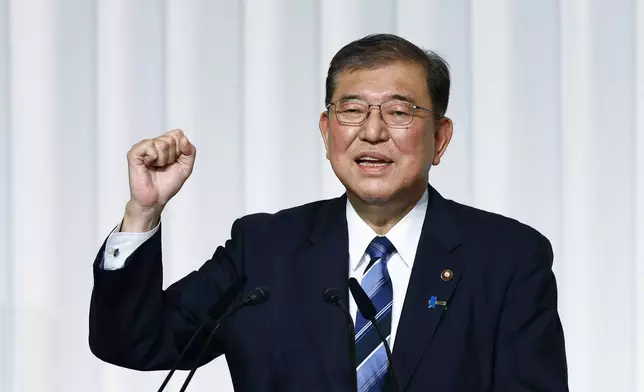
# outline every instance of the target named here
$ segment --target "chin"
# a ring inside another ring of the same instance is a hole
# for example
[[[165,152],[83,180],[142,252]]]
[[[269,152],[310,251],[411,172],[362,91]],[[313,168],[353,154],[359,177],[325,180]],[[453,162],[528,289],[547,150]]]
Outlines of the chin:
[[[390,190],[382,189],[373,189],[355,188],[351,190],[351,194],[352,193],[366,204],[375,205],[383,205],[389,202],[392,198],[394,193]]]
[[[389,197],[385,197],[373,195],[368,195],[363,197],[359,196],[361,200],[365,203],[369,205],[384,205],[388,203],[390,199]]]

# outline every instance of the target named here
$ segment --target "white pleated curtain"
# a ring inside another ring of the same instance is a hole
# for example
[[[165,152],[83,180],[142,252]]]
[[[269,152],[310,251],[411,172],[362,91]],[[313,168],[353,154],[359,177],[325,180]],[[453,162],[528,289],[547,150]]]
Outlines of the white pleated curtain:
[[[227,0],[0,0],[0,391],[124,392],[155,389],[165,373],[139,373],[104,364],[90,354],[87,342],[87,316],[92,283],[91,262],[101,242],[120,219],[127,198],[126,151],[136,142],[174,128],[183,128],[198,148],[195,172],[164,215],[165,281],[167,285],[200,266],[228,236],[231,222],[241,214],[278,209],[340,194],[342,189],[325,160],[316,122],[323,107],[325,72],[332,55],[347,42],[373,32],[394,32],[443,55],[452,67],[453,86],[448,114],[455,122],[454,138],[441,165],[432,170],[431,181],[445,197],[518,218],[543,232],[553,242],[562,318],[566,334],[571,390],[583,392],[644,392],[644,117],[644,6],[637,0],[486,1],[462,0],[260,0],[239,2]],[[199,370],[192,390],[232,390],[225,362],[219,359]],[[186,375],[178,372],[170,389],[176,390]]]

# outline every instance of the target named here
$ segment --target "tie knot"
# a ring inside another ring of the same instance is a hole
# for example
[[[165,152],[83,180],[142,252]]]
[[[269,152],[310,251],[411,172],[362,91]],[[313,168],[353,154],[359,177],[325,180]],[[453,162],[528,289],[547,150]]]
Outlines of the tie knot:
[[[373,261],[392,254],[395,250],[394,246],[386,237],[382,236],[377,236],[372,240],[367,249],[367,252]]]

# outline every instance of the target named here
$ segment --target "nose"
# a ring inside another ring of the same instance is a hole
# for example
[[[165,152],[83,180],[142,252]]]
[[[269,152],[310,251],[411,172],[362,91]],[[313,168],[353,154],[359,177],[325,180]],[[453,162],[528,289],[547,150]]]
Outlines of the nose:
[[[359,139],[370,143],[376,143],[388,140],[389,136],[387,127],[382,117],[380,108],[376,106],[371,106],[367,117],[360,129],[359,135]]]

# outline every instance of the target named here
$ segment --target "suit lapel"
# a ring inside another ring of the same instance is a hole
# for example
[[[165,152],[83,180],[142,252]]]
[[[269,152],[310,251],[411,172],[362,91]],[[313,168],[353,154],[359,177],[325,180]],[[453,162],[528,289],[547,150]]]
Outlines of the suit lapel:
[[[340,309],[324,301],[323,292],[330,287],[338,289],[345,304],[348,304],[348,284],[349,268],[348,235],[345,210],[346,206],[346,195],[322,204],[313,220],[311,234],[298,253],[294,277],[298,288],[297,307],[302,310],[304,326],[308,334],[310,343],[328,377],[330,388],[337,391],[337,384],[345,385],[350,391],[353,365],[350,361],[349,352],[350,331],[348,321]]]
[[[434,295],[438,301],[449,301],[465,271],[465,264],[457,255],[456,249],[461,244],[457,229],[449,214],[445,200],[430,186],[428,207],[402,311],[393,352],[393,358],[398,379],[402,391],[407,386],[445,313],[445,306],[428,307],[430,298]],[[440,275],[446,269],[453,271],[453,279],[445,282]]]
[[[294,281],[298,289],[296,306],[302,312],[303,326],[308,334],[309,342],[328,378],[330,389],[337,390],[339,384],[350,390],[354,365],[350,362],[349,351],[350,332],[346,318],[340,309],[323,301],[323,291],[329,288],[338,288],[346,305],[349,297],[347,283],[349,272],[348,233],[345,210],[346,206],[346,195],[321,205],[312,220],[311,234],[295,254]],[[446,201],[430,185],[428,207],[399,323],[393,354],[396,371],[402,391],[407,386],[432,339],[445,311],[443,305],[428,309],[428,302],[433,295],[440,301],[450,301],[459,282],[465,272],[465,263],[458,255],[458,248],[461,242],[457,228],[450,215]],[[440,272],[448,268],[454,273],[452,281],[442,281]]]

